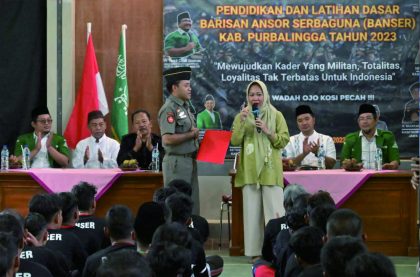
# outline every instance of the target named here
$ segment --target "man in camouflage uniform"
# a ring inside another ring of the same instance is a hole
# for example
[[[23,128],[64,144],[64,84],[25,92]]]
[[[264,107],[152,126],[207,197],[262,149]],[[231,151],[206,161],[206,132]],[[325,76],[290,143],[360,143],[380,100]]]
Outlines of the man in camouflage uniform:
[[[181,67],[167,70],[163,73],[166,80],[166,88],[171,94],[161,108],[158,116],[163,145],[165,150],[165,155],[163,159],[162,168],[164,180],[164,185],[167,186],[169,182],[175,179],[183,179],[192,185],[192,198],[194,202],[194,207],[193,214],[199,214],[199,192],[196,157],[198,146],[198,139],[199,131],[196,127],[196,123],[194,115],[190,112],[188,103],[191,97],[191,87],[190,85],[191,67]]]

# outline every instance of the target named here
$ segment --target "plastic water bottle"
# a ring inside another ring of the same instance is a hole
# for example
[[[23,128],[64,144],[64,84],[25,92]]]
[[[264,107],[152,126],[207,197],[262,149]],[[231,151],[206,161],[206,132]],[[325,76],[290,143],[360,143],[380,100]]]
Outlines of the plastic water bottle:
[[[30,154],[31,152],[27,145],[25,145],[23,149],[22,156],[22,168],[25,170],[29,170],[30,168]]]
[[[9,169],[9,152],[7,146],[8,145],[3,145],[3,147],[1,153],[1,171],[8,171]]]
[[[284,159],[287,158],[287,150],[283,148],[282,150],[282,154],[281,152],[282,155],[283,160]]]
[[[152,163],[151,170],[155,172],[159,172],[159,156],[158,143],[157,145],[153,147],[152,154]]]
[[[375,157],[375,170],[377,171],[381,171],[382,169],[382,162],[383,158],[382,153],[382,149],[378,147],[377,146]]]
[[[325,169],[325,153],[323,145],[321,145],[318,152],[318,169]]]

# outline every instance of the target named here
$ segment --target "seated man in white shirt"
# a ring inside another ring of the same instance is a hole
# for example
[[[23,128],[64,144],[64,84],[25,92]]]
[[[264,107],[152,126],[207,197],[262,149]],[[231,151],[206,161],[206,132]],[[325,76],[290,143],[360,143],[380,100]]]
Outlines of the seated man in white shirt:
[[[325,166],[328,170],[334,167],[336,160],[336,151],[333,139],[329,136],[318,133],[314,130],[315,120],[314,114],[309,106],[305,105],[301,105],[296,108],[296,118],[298,127],[301,132],[298,134],[290,137],[290,141],[285,148],[285,153],[286,157],[291,158],[296,165],[303,165],[318,166],[318,155],[321,148],[325,151]]]
[[[74,152],[72,161],[74,168],[114,168],[118,167],[117,161],[116,161],[120,146],[116,140],[110,138],[105,135],[106,125],[102,112],[98,110],[88,113],[88,127],[91,133],[91,136],[78,142],[78,143]]]

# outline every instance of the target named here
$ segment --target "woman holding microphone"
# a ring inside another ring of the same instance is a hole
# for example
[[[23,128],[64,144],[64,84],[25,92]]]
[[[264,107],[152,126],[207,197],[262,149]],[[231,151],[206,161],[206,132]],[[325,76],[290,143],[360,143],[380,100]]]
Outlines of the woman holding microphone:
[[[283,173],[281,157],[281,149],[285,147],[289,140],[288,128],[282,113],[270,104],[270,97],[265,84],[260,81],[253,81],[247,86],[246,93],[247,104],[235,118],[233,122],[231,144],[235,146],[241,146],[239,162],[235,179],[235,186],[242,188],[243,199],[245,256],[254,257],[260,256],[263,241],[264,225],[271,219],[284,215],[283,200]]]

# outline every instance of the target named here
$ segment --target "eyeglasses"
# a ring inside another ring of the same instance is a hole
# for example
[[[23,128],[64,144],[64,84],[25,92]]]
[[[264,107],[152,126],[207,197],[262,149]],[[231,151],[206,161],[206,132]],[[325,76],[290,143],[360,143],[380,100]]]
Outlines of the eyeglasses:
[[[36,121],[44,125],[48,123],[49,124],[50,124],[54,121],[51,119],[41,119]]]

